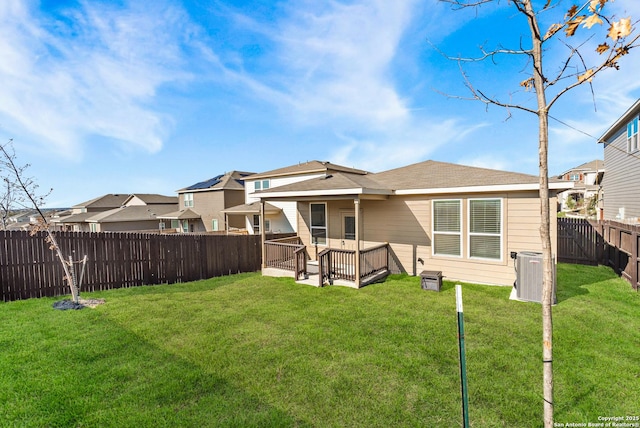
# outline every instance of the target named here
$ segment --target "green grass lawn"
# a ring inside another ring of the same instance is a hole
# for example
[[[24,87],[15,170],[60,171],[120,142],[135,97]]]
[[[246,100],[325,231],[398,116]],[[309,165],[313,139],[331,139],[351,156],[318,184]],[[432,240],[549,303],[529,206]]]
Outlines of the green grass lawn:
[[[39,427],[162,427],[166,426],[265,427],[294,426],[304,427],[461,427],[461,414],[454,282],[445,282],[441,293],[421,290],[418,277],[394,276],[359,290],[337,287],[317,288],[295,284],[292,279],[262,277],[258,274],[243,274],[191,283],[126,289],[82,295],[107,301],[96,308],[62,312],[51,308],[56,298],[0,303],[0,426]],[[598,416],[631,416],[640,414],[640,296],[608,268],[558,265],[558,305],[554,307],[554,358],[556,422],[566,423],[598,422]],[[537,427],[542,425],[541,305],[509,300],[510,288],[463,284],[466,348],[471,426]]]

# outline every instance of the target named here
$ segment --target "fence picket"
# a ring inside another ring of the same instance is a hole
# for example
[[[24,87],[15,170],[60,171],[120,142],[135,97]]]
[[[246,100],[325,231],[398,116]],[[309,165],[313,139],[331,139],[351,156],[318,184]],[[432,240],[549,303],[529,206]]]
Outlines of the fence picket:
[[[259,271],[261,266],[260,235],[235,236],[182,234],[168,235],[132,233],[54,232],[64,254],[79,262],[86,254],[88,259],[81,292],[99,291],[117,288],[191,281],[240,272]],[[0,292],[3,302],[40,297],[50,297],[68,294],[68,289],[61,266],[45,241],[46,233],[40,232],[32,236],[27,231],[0,231]]]

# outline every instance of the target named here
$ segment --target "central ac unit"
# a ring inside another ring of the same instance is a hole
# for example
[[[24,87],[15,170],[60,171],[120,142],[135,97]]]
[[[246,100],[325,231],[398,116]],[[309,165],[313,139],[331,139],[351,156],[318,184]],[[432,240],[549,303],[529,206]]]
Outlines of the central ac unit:
[[[517,299],[521,300],[542,303],[543,277],[543,253],[528,251],[517,252],[516,261],[516,282],[515,286]],[[555,290],[556,284],[555,259],[552,260],[553,270],[553,279],[552,300],[553,304],[557,303]]]

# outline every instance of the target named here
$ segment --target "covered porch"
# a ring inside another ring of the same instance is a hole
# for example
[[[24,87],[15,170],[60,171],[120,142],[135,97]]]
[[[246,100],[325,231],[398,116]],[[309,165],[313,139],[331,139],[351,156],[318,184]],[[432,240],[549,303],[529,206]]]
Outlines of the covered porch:
[[[332,175],[277,188],[264,192],[256,192],[255,196],[260,197],[260,206],[268,207],[267,201],[286,201],[295,202],[297,216],[295,237],[278,240],[268,240],[263,236],[263,275],[292,276],[298,281],[320,286],[328,284],[349,286],[356,288],[378,281],[389,274],[389,243],[381,241],[364,241],[363,236],[363,202],[378,202],[387,200],[390,191],[376,187],[377,183],[357,175],[336,173]],[[265,219],[265,213],[261,211],[260,219]]]

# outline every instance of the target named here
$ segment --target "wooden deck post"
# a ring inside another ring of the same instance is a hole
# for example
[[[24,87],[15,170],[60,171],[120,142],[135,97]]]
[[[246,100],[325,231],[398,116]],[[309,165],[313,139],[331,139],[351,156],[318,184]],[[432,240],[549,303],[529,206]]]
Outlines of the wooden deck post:
[[[360,202],[359,197],[354,198],[355,218],[355,239],[356,243],[355,256],[355,284],[358,289],[361,285],[360,270],[361,272],[360,259],[360,249],[361,245],[360,241],[361,237],[360,216]]]

